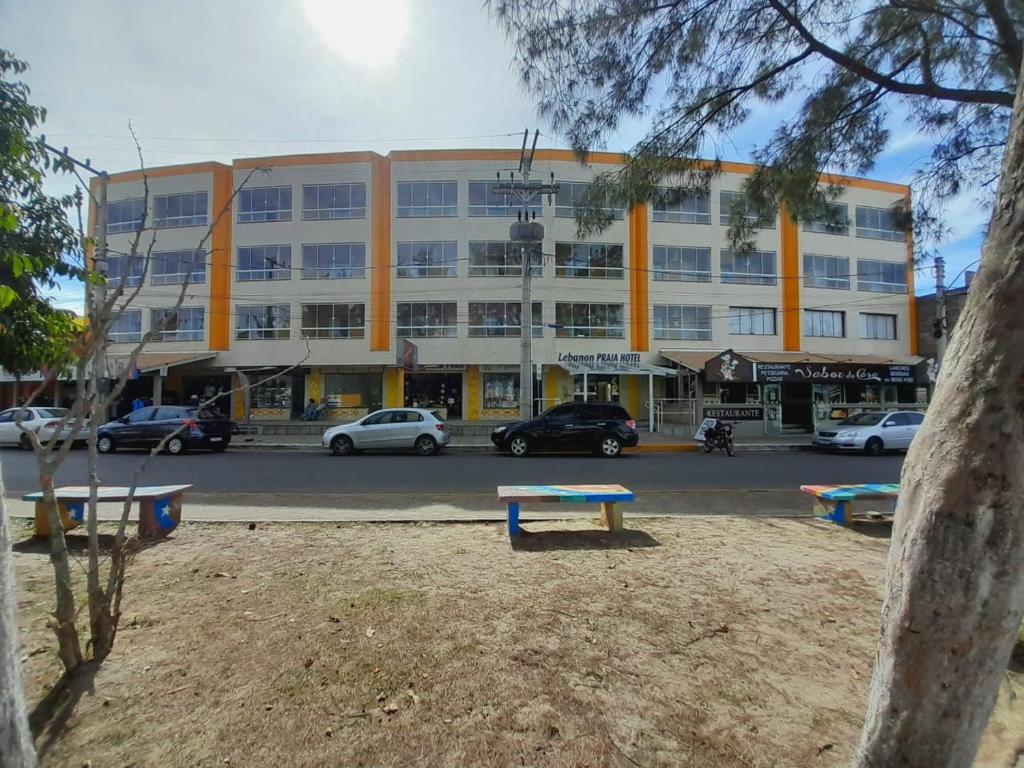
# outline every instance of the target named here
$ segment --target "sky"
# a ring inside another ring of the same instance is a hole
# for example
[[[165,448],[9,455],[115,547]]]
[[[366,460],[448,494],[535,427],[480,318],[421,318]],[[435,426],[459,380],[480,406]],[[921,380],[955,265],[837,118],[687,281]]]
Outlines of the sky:
[[[129,120],[140,137],[149,166],[266,155],[341,151],[463,147],[517,147],[524,128],[541,128],[540,148],[566,146],[540,118],[511,65],[512,47],[478,0],[174,0],[0,0],[0,45],[31,64],[26,77],[33,102],[49,110],[44,130],[49,141],[111,173],[139,166],[128,130]],[[988,212],[970,190],[948,204],[945,217],[951,232],[936,251],[946,258],[948,279],[977,261]],[[931,148],[930,140],[894,114],[890,146],[869,176],[905,184]],[[746,124],[727,138],[720,148],[722,159],[744,161],[799,102],[755,108]],[[607,141],[607,150],[627,151],[644,135],[643,120],[632,120]],[[79,309],[81,290],[68,284],[53,297],[58,305]],[[916,275],[918,292],[931,292],[935,282],[930,270]],[[49,181],[52,193],[69,191],[73,183],[66,177]]]

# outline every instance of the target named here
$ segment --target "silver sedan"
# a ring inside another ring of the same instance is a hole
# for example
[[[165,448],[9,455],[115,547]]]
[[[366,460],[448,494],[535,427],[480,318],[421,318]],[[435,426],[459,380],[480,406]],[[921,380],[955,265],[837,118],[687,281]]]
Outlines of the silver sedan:
[[[322,446],[329,449],[334,455],[344,456],[360,450],[415,450],[418,454],[426,456],[432,455],[449,443],[451,436],[444,421],[437,412],[426,409],[401,408],[378,410],[357,421],[329,428],[323,433]]]
[[[26,432],[35,432],[42,443],[49,441],[60,427],[61,431],[58,443],[70,439],[76,442],[84,442],[88,437],[89,428],[87,419],[83,422],[79,430],[72,435],[74,423],[70,418],[61,429],[61,421],[68,413],[68,409],[48,407],[24,407],[8,409],[0,413],[0,445],[17,445],[25,449],[32,448]]]

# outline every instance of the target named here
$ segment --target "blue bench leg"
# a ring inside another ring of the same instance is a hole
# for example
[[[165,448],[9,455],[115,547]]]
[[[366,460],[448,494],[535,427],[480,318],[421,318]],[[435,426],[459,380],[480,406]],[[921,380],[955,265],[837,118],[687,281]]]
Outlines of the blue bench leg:
[[[507,502],[507,518],[508,532],[510,537],[517,537],[520,535],[519,516],[520,509],[519,502]]]
[[[848,517],[849,511],[848,506],[848,502],[843,501],[836,502],[833,511],[829,514],[823,515],[822,518],[827,521],[843,526],[848,524]]]

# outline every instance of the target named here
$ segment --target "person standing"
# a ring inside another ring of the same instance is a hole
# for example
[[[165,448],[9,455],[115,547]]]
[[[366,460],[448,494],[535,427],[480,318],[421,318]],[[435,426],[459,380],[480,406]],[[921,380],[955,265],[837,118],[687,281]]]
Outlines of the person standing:
[[[132,412],[140,410],[146,406],[145,401],[141,397],[137,397],[132,401],[131,406]]]

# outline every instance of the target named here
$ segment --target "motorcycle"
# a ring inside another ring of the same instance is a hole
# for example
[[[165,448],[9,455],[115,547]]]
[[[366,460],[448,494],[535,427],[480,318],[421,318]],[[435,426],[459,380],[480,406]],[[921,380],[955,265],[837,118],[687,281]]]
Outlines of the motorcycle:
[[[733,440],[733,424],[719,420],[715,420],[715,423],[705,431],[704,436],[703,451],[707,453],[713,452],[716,448],[720,448],[730,457],[734,456],[735,452]]]

